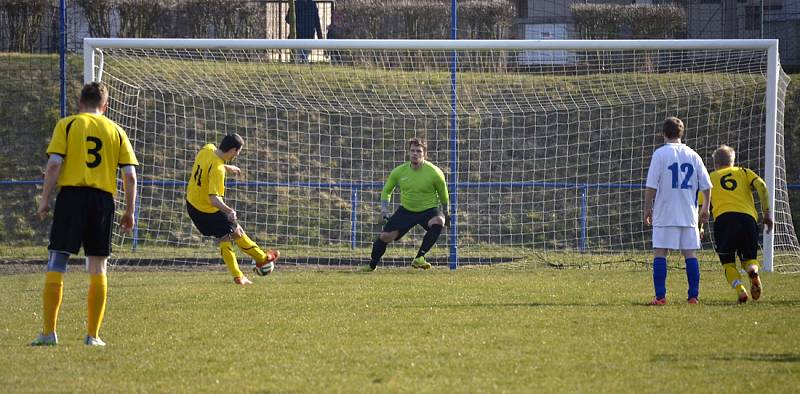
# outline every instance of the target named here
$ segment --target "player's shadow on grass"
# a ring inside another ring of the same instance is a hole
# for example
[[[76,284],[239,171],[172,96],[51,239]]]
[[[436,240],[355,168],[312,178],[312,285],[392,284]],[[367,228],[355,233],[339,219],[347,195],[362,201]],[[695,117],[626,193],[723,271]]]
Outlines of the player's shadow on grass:
[[[758,301],[750,301],[746,304],[740,305],[733,299],[727,300],[715,299],[709,300],[703,299],[699,300],[701,305],[712,306],[716,307],[719,306],[732,306],[745,308],[750,307],[758,307],[759,305],[766,306],[784,306],[795,307],[800,306],[800,300],[792,299],[788,299],[778,300],[766,298]]]
[[[714,361],[738,361],[761,362],[800,363],[800,354],[796,353],[732,353],[734,354],[715,355],[704,355],[690,356],[682,354],[656,354],[651,358],[650,362],[677,362],[691,360],[707,359]]]
[[[599,307],[608,306],[612,307],[620,305],[595,303],[556,303],[528,302],[511,302],[507,303],[475,303],[453,304],[400,305],[394,307],[400,309],[424,308],[453,309],[493,308],[517,308],[522,307],[531,308],[554,307]]]

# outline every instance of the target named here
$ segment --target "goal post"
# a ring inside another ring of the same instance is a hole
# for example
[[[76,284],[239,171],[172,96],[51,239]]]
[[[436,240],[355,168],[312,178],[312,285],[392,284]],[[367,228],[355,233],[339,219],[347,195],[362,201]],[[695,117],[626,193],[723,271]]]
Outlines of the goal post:
[[[469,264],[525,267],[535,263],[570,265],[570,261],[629,262],[649,251],[649,230],[641,222],[641,192],[648,159],[658,143],[657,125],[670,114],[687,120],[687,143],[700,153],[711,171],[710,153],[723,142],[735,147],[739,164],[760,172],[768,186],[777,229],[763,236],[763,270],[800,271],[800,252],[789,209],[783,149],[783,98],[789,78],[780,69],[777,40],[332,40],[144,39],[88,38],[84,40],[84,81],[103,80],[111,85],[109,117],[130,130],[136,152],[143,152],[142,194],[137,226],[141,231],[133,240],[115,233],[115,245],[145,245],[165,254],[164,260],[203,261],[215,250],[193,230],[180,205],[191,159],[202,142],[217,143],[225,132],[239,132],[248,141],[241,162],[248,179],[229,179],[232,200],[244,215],[245,230],[268,247],[286,248],[303,256],[296,261],[346,265],[367,262],[372,238],[380,231],[375,218],[378,191],[392,167],[406,160],[404,141],[411,136],[423,136],[431,143],[431,160],[446,172],[455,222],[431,253],[441,265]],[[403,266],[422,239],[417,231],[389,249],[387,259]],[[186,257],[175,251],[183,249],[208,252]],[[307,61],[293,55],[299,50],[311,51]],[[147,259],[140,254],[127,256],[128,260]]]

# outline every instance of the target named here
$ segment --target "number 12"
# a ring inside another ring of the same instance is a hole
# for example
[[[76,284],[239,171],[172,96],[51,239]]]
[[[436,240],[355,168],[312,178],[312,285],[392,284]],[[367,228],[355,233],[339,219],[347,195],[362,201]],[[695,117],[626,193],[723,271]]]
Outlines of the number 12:
[[[685,173],[684,179],[680,184],[680,189],[688,189],[692,188],[690,181],[694,171],[694,169],[692,165],[688,163],[680,164],[680,172]],[[672,188],[676,190],[679,186],[679,166],[677,161],[668,167],[672,173]]]

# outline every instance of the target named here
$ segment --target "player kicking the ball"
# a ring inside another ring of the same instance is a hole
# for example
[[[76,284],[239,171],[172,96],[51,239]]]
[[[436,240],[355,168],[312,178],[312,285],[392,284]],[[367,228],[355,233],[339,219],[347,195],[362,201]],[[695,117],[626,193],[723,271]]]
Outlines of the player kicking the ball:
[[[676,117],[670,117],[665,120],[662,129],[665,144],[656,150],[652,157],[647,177],[644,206],[644,224],[653,226],[653,235],[652,239],[654,251],[653,276],[655,298],[651,301],[651,305],[666,305],[667,254],[669,249],[680,250],[685,258],[686,272],[688,283],[688,303],[694,304],[698,303],[700,275],[698,260],[694,251],[701,248],[698,221],[707,222],[709,215],[711,185],[709,175],[701,158],[694,150],[681,142],[684,132],[684,123]],[[698,191],[704,196],[703,203],[698,214],[697,207]]]
[[[723,144],[713,154],[715,170],[710,176],[713,187],[711,194],[713,203],[712,212],[714,219],[713,227],[716,249],[728,283],[736,290],[739,303],[746,303],[749,295],[741,281],[741,276],[735,265],[736,255],[740,257],[742,268],[747,271],[751,284],[750,296],[756,301],[761,297],[762,286],[758,271],[759,267],[757,256],[759,232],[757,222],[758,216],[752,194],[753,190],[757,191],[763,213],[763,220],[767,233],[773,230],[773,222],[770,211],[768,190],[764,181],[755,173],[747,168],[735,167],[735,149]]]
[[[187,209],[190,217],[197,229],[204,235],[218,237],[221,256],[236,284],[241,285],[253,284],[239,269],[236,255],[232,248],[232,239],[240,249],[253,258],[256,264],[256,273],[261,272],[258,268],[276,261],[281,254],[275,250],[270,250],[266,253],[249,238],[238,223],[236,211],[223,202],[225,190],[225,177],[227,172],[236,175],[242,171],[237,167],[225,163],[238,157],[244,145],[244,139],[237,134],[228,134],[223,138],[218,149],[212,144],[205,145],[198,154],[191,171],[187,189]]]
[[[373,244],[370,264],[364,267],[363,271],[374,271],[386,250],[388,244],[402,237],[416,225],[422,226],[426,231],[422,244],[410,266],[419,269],[429,269],[432,265],[425,260],[425,255],[437,241],[444,227],[449,225],[449,214],[448,210],[449,196],[443,173],[437,166],[425,160],[427,146],[423,139],[413,138],[408,141],[409,147],[409,161],[392,170],[381,194],[381,211],[385,224],[382,231]],[[400,190],[400,207],[389,217],[389,205],[391,194],[397,186]],[[440,202],[443,208],[439,210]]]

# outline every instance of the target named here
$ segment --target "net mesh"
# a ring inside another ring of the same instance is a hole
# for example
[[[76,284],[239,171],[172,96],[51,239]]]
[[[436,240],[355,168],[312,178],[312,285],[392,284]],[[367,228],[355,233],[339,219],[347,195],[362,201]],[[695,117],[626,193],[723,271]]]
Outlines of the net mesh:
[[[454,243],[462,266],[532,267],[542,264],[557,266],[649,265],[651,229],[642,224],[642,191],[651,154],[662,142],[659,126],[667,116],[678,116],[688,125],[684,141],[701,155],[709,167],[713,150],[723,142],[737,150],[737,163],[764,175],[767,57],[762,50],[590,50],[569,51],[373,49],[332,50],[244,49],[102,49],[103,63],[95,70],[112,89],[108,116],[127,129],[141,163],[137,226],[133,235],[114,234],[116,259],[136,264],[220,264],[215,240],[201,237],[186,214],[185,190],[194,157],[205,143],[218,143],[226,133],[239,133],[247,143],[235,163],[244,173],[228,179],[225,201],[236,209],[243,228],[261,247],[282,249],[285,264],[350,267],[368,262],[371,244],[381,228],[379,192],[391,169],[408,159],[406,140],[414,136],[428,140],[428,159],[445,172],[456,214],[455,228],[444,231],[428,260],[444,266]],[[783,149],[783,98],[789,77],[780,73],[775,202],[775,271],[797,271],[800,252],[789,210]],[[425,233],[419,227],[389,247],[384,264],[408,266]],[[711,236],[705,242],[704,261],[715,261]],[[454,56],[458,57],[455,75],[451,72]]]

